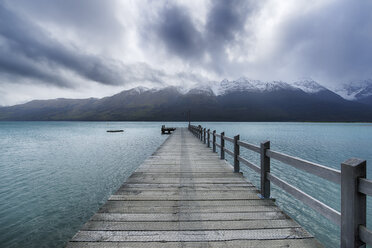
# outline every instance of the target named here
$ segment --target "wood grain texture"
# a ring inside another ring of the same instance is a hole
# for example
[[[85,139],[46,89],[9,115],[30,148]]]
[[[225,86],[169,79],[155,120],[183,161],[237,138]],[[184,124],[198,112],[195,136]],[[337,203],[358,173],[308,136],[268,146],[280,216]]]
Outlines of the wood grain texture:
[[[262,199],[258,196],[259,191],[239,173],[234,173],[232,166],[222,159],[186,129],[179,128],[160,146],[158,150],[143,163],[92,217],[70,241],[67,247],[170,247],[322,247],[322,245],[311,235],[279,209],[271,199]]]

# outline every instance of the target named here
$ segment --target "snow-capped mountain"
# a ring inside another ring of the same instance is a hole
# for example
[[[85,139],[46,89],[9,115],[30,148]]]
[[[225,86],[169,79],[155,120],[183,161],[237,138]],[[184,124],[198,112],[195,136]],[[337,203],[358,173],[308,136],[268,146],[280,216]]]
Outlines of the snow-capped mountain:
[[[358,81],[354,81],[350,83],[342,85],[341,87],[335,90],[337,94],[341,95],[344,98],[348,100],[361,101],[363,101],[369,98],[372,98],[372,79],[368,79],[366,80]]]
[[[293,86],[298,88],[305,92],[310,94],[317,93],[319,92],[329,90],[315,81],[311,79],[302,79],[304,80],[297,81],[293,83]]]
[[[193,120],[218,121],[372,121],[372,106],[363,102],[346,100],[335,93],[322,86],[313,80],[307,79],[290,83],[279,81],[268,82],[243,78],[231,81],[225,80],[218,82],[210,82],[192,87],[176,87],[150,88],[138,87],[123,91],[114,95],[99,99],[71,99],[37,100],[24,104],[0,108],[0,120],[155,120],[159,121],[172,120],[184,121],[186,117],[185,113],[191,111]],[[344,90],[355,97],[362,97],[363,101],[372,97],[371,83],[365,83],[363,88],[357,88],[349,87]]]
[[[310,94],[317,93],[321,91],[326,91],[328,89],[311,79],[307,79],[295,82],[291,84],[286,82],[280,81],[275,81],[267,82],[259,80],[255,80],[242,77],[236,80],[230,80],[225,79],[220,82],[211,82],[191,88],[186,92],[195,93],[204,93],[211,94],[212,93],[217,96],[224,95],[234,92],[271,92],[283,90],[296,91],[300,90],[306,93]]]
[[[217,95],[224,95],[228,93],[239,91],[242,92],[242,91],[251,92],[267,92],[281,90],[294,90],[295,88],[289,84],[281,81],[265,82],[258,80],[254,80],[242,77],[236,80],[230,81],[226,79],[220,82],[218,89]]]

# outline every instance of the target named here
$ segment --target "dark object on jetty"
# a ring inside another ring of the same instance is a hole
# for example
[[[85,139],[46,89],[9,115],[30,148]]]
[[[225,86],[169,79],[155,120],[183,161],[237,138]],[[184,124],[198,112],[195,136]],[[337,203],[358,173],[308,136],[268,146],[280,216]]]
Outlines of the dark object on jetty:
[[[171,134],[172,131],[176,130],[176,128],[172,128],[170,127],[166,128],[165,125],[162,125],[162,126],[161,130],[162,134]]]
[[[118,132],[124,132],[124,130],[107,130],[107,132],[113,133]]]

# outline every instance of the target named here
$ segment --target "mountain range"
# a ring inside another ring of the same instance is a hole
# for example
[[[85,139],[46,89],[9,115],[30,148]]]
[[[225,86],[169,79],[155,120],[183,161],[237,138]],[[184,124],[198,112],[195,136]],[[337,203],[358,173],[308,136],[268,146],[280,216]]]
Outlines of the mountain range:
[[[81,99],[72,99],[34,100],[24,104],[5,107],[0,107],[0,120],[68,120],[101,121],[113,120],[118,121],[138,120],[161,121],[187,121],[187,113],[191,110],[191,120],[198,121],[330,121],[372,121],[372,80],[368,80],[350,83],[332,91],[309,78],[292,83],[288,83],[280,81],[266,82],[244,78],[232,81],[224,80],[220,82],[211,82],[187,89],[173,86],[155,89],[139,87],[123,91],[110,97]]]

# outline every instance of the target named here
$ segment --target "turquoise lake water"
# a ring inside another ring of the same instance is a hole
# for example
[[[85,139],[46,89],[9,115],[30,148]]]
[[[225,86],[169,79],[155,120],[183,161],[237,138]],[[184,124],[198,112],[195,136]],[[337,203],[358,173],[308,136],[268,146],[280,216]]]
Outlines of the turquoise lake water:
[[[0,122],[0,247],[63,247],[76,232],[98,209],[107,199],[146,158],[154,152],[167,136],[159,134],[162,123],[168,126],[186,126],[188,123],[139,122]],[[314,123],[250,123],[208,122],[199,124],[226,134],[231,137],[239,133],[242,140],[258,145],[265,140],[270,140],[272,149],[338,169],[340,168],[340,163],[351,157],[367,159],[368,178],[372,176],[372,166],[368,165],[372,158],[372,124]],[[277,199],[277,204],[288,214],[318,238],[326,247],[338,247],[340,229],[308,207],[274,186],[271,195]],[[272,172],[276,175],[336,209],[340,210],[340,186],[272,160]],[[242,165],[243,174],[257,186],[259,182],[259,176]],[[242,155],[258,165],[259,159],[258,154],[243,150]],[[371,202],[368,198],[368,223],[372,221]],[[125,133],[107,133],[106,129],[124,129]],[[227,155],[226,159],[232,162],[231,157]]]

